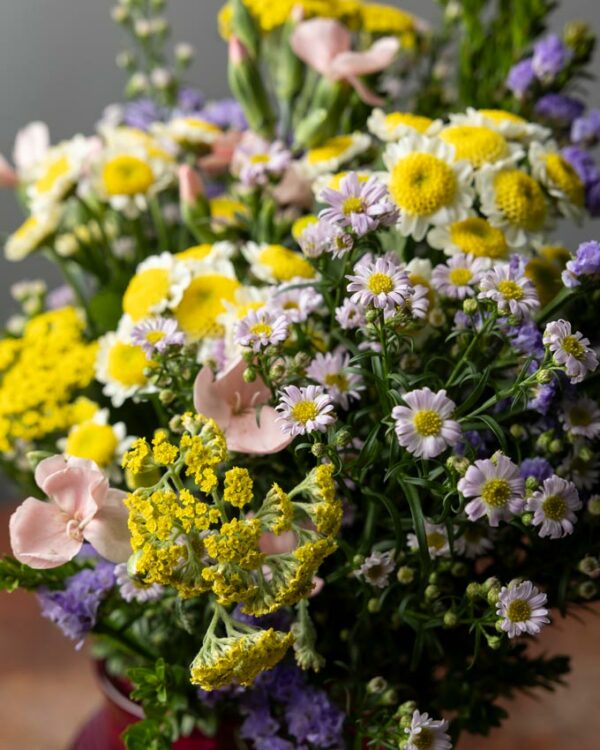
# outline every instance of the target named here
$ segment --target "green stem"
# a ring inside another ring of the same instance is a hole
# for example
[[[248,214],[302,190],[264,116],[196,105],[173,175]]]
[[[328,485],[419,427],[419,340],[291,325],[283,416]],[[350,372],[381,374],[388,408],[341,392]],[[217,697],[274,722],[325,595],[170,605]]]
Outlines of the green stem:
[[[168,232],[161,210],[160,204],[155,196],[149,199],[149,206],[151,215],[158,235],[160,246],[160,251],[162,252],[170,250],[170,246]]]
[[[79,304],[84,310],[91,335],[95,336],[95,325],[92,317],[86,292],[77,275],[72,269],[69,261],[61,256],[52,248],[48,248],[48,253],[53,261],[60,268],[65,280],[72,290]]]

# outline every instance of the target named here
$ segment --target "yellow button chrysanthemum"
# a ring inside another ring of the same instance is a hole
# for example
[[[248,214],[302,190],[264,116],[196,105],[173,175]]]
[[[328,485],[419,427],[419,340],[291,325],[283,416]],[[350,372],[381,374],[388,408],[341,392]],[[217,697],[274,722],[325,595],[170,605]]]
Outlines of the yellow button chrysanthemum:
[[[415,216],[428,216],[453,203],[457,189],[457,181],[453,170],[446,162],[429,153],[411,153],[396,163],[392,170],[389,187],[390,195],[398,206],[406,213]]]
[[[406,112],[393,112],[385,116],[385,126],[389,133],[394,132],[399,126],[404,125],[410,127],[423,135],[432,124],[433,120],[427,117]]]
[[[547,177],[550,183],[564,194],[575,206],[583,206],[585,197],[585,191],[583,183],[574,169],[560,153],[550,153],[545,156],[545,162]]]
[[[480,167],[487,163],[493,163],[508,156],[509,152],[508,144],[502,135],[491,129],[483,126],[456,125],[448,127],[441,131],[439,135],[440,139],[454,147],[456,160],[466,160],[476,167]]]
[[[146,381],[145,370],[150,364],[145,354],[141,348],[137,346],[123,342],[117,341],[110,350],[108,356],[108,375],[114,380],[123,385],[128,387],[145,385]]]
[[[92,422],[87,422],[74,427],[67,438],[66,451],[67,455],[94,461],[100,466],[106,466],[113,460],[118,444],[117,439],[111,426]]]
[[[280,282],[285,282],[290,281],[295,278],[301,278],[308,279],[314,277],[315,272],[311,264],[300,254],[281,245],[267,245],[260,253],[257,259],[260,264],[268,268],[274,278]]]
[[[350,149],[354,142],[352,136],[336,136],[328,141],[320,147],[309,150],[305,156],[309,164],[317,164],[341,157],[346,152]]]
[[[153,308],[167,298],[170,286],[170,274],[167,268],[149,268],[136,274],[131,280],[123,298],[123,309],[135,322],[149,315]]]
[[[49,164],[45,172],[37,180],[34,185],[34,191],[39,195],[48,193],[52,191],[57,181],[69,174],[71,167],[70,161],[67,155],[63,154]]]
[[[222,275],[214,274],[200,276],[193,280],[184,293],[181,301],[175,311],[175,316],[182,330],[195,339],[199,339],[221,335],[223,331],[222,327],[217,321],[218,316],[225,311],[225,302],[234,303],[235,299],[235,294],[240,285],[236,280]]]
[[[490,225],[485,219],[478,217],[472,217],[453,223],[449,229],[452,241],[462,252],[471,254],[478,257],[488,257],[494,259],[501,259],[506,257],[508,253],[508,247],[504,235],[501,230]]]
[[[102,180],[105,191],[110,196],[125,195],[130,196],[146,193],[154,182],[154,174],[152,169],[146,162],[139,158],[131,155],[124,154],[115,157],[106,162],[102,171]]]
[[[538,182],[524,172],[517,169],[507,169],[499,172],[494,178],[495,200],[496,206],[513,226],[530,231],[540,230],[546,221],[547,207],[543,192]]]

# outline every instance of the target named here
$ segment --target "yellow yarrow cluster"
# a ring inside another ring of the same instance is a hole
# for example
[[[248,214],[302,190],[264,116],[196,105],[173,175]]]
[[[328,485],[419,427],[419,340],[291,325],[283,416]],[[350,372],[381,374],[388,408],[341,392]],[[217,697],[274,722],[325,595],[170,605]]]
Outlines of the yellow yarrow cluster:
[[[74,395],[89,386],[93,379],[97,345],[84,339],[84,321],[73,307],[67,307],[60,310],[43,313],[28,321],[21,338],[0,340],[0,451],[12,450],[16,441],[34,441],[55,433],[65,432],[78,422],[79,411],[73,402]]]
[[[180,444],[180,449],[186,468],[186,476],[191,476],[198,487],[205,493],[209,493],[214,490],[218,483],[215,467],[226,459],[228,454],[226,442],[222,432],[213,420],[207,420],[198,435],[185,434],[182,438]]]
[[[253,498],[253,481],[247,469],[238,467],[235,467],[225,473],[224,492],[224,500],[235,507],[242,508],[251,502]]]
[[[232,563],[245,570],[250,570],[258,568],[264,557],[258,549],[259,540],[262,533],[260,521],[255,518],[248,520],[240,520],[236,518],[222,525],[219,532],[205,538],[204,543],[207,551],[213,559],[222,564]]]

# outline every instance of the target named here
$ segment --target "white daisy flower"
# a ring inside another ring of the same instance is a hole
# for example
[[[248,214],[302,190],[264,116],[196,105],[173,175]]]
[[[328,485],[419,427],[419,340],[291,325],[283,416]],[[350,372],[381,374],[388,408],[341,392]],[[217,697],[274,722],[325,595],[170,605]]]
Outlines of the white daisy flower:
[[[347,177],[351,172],[349,171],[342,171],[340,172],[323,174],[316,177],[312,183],[311,187],[316,200],[321,203],[323,202],[323,191],[328,190],[339,190],[343,179]],[[352,170],[361,184],[368,182],[372,177],[376,177],[384,183],[388,173],[370,171],[365,169],[359,169],[357,170]]]
[[[568,476],[575,485],[578,490],[583,490],[592,491],[596,489],[600,480],[600,461],[595,455],[588,460],[582,459],[578,452],[579,446],[576,444],[571,455],[566,458],[560,465],[558,470],[561,475]]]
[[[408,406],[401,405],[393,408],[391,417],[395,420],[395,429],[400,445],[417,457],[430,458],[436,457],[449,447],[457,444],[461,437],[460,424],[451,418],[457,405],[447,397],[445,389],[435,393],[427,387],[404,394],[402,398]]]
[[[133,321],[137,322],[154,314],[158,314],[168,310],[175,309],[180,302],[184,292],[189,285],[192,277],[190,270],[184,263],[178,262],[175,256],[167,252],[158,255],[150,256],[139,265],[126,290],[123,297],[123,310]]]
[[[429,553],[432,558],[439,557],[450,557],[450,549],[447,530],[444,524],[433,524],[425,519],[424,525]],[[407,543],[409,548],[413,551],[418,551],[419,547],[418,536],[414,533],[407,534]]]
[[[527,316],[539,308],[540,304],[535,287],[531,281],[508,263],[500,263],[490,270],[482,274],[479,283],[480,291],[478,295],[478,299],[490,299],[496,302],[499,312],[513,315],[520,318]]]
[[[527,510],[534,513],[532,523],[535,527],[540,526],[539,533],[540,538],[549,537],[553,539],[557,539],[573,533],[574,524],[577,520],[576,511],[581,509],[582,505],[575,484],[559,477],[554,475],[544,480],[542,488],[529,497],[526,504]]]
[[[405,236],[412,236],[417,240],[423,240],[430,226],[445,224],[467,218],[474,199],[474,191],[472,187],[472,167],[467,161],[455,161],[455,149],[437,138],[415,135],[405,137],[401,142],[388,145],[383,159],[390,173],[388,187],[391,199],[401,211],[398,229]]]
[[[495,109],[483,109],[479,110],[469,107],[465,113],[450,114],[449,120],[453,124],[479,126],[491,128],[510,140],[528,142],[534,139],[542,141],[547,140],[551,134],[550,130],[535,123],[531,123],[519,116],[507,111]]]
[[[301,172],[309,179],[313,179],[322,174],[339,172],[341,166],[351,161],[357,156],[367,151],[371,144],[371,139],[369,135],[357,132],[352,134],[335,136],[318,147],[308,150],[298,164]]]
[[[267,283],[274,284],[285,282],[290,282],[300,279],[315,279],[316,271],[308,260],[301,254],[282,245],[274,244],[260,244],[253,242],[248,242],[242,249],[242,253],[249,264],[252,274],[257,278]]]
[[[340,347],[333,352],[324,354],[318,353],[307,368],[306,373],[307,377],[323,386],[336,404],[347,410],[351,400],[358,400],[360,396],[360,391],[365,389],[360,375],[349,371],[350,361],[350,354]]]
[[[585,198],[585,186],[573,167],[560,152],[556,144],[552,142],[544,144],[533,142],[529,149],[529,160],[533,177],[540,182],[557,201],[559,209],[563,215],[576,221],[580,221],[583,217]]]
[[[493,543],[488,534],[488,529],[480,524],[470,523],[464,527],[461,535],[454,540],[454,549],[456,553],[469,559],[474,559],[485,554],[493,549]]]
[[[335,417],[333,401],[321,386],[312,385],[300,388],[292,385],[285,388],[280,392],[280,402],[275,408],[280,414],[278,421],[283,432],[294,436],[307,434],[314,431],[325,432],[330,424],[335,422]]]
[[[596,402],[585,394],[574,401],[565,401],[562,405],[562,411],[558,416],[563,425],[564,429],[573,435],[590,439],[594,439],[600,435],[600,407]]]
[[[488,258],[479,258],[461,253],[451,257],[446,264],[439,265],[433,270],[432,279],[432,284],[435,290],[442,296],[449,298],[462,300],[475,294],[474,286],[479,283],[482,273],[488,269],[490,264]]]
[[[524,481],[519,472],[519,467],[503,454],[498,454],[493,461],[488,459],[475,461],[468,469],[465,475],[458,481],[458,489],[465,498],[473,498],[465,507],[465,511],[470,521],[476,521],[487,514],[490,526],[494,527],[498,526],[500,520],[508,521],[513,515],[521,512],[524,504]]]
[[[405,750],[451,750],[452,746],[449,735],[446,732],[448,725],[448,720],[432,720],[427,713],[421,713],[415,709],[410,726],[404,730],[408,737],[406,741]]]
[[[366,558],[358,569],[353,572],[354,576],[364,581],[374,587],[382,589],[387,587],[389,583],[389,578],[395,567],[394,553],[393,550],[384,552],[374,551]]]
[[[501,625],[502,630],[507,633],[509,638],[514,638],[526,634],[537,635],[545,624],[549,623],[546,594],[541,593],[529,580],[515,585],[501,588],[497,608],[497,615],[502,618]]]
[[[565,369],[567,375],[573,384],[582,382],[586,375],[596,369],[598,365],[598,358],[594,350],[589,347],[590,341],[579,332],[573,333],[570,322],[561,319],[547,324],[543,336],[543,344],[548,346],[553,355],[554,362]]]
[[[184,148],[200,149],[204,150],[216,142],[218,138],[222,136],[222,130],[215,124],[198,117],[188,117],[182,116],[171,119],[168,123],[155,123],[152,128],[153,133]]]
[[[89,139],[79,135],[68,141],[63,142],[51,148],[46,152],[41,160],[37,162],[30,176],[31,181],[27,188],[27,194],[34,208],[39,208],[43,209],[50,205],[58,203],[64,199],[76,186],[86,160],[90,154],[91,148]]]
[[[367,122],[367,126],[370,132],[381,140],[387,142],[395,142],[409,135],[419,134],[431,137],[437,135],[443,125],[441,119],[433,120],[428,117],[405,112],[395,112],[387,113],[376,107],[372,112]]]
[[[312,286],[289,288],[282,286],[279,291],[275,291],[268,304],[269,309],[279,311],[285,315],[289,322],[294,323],[298,323],[305,322],[312,313],[319,309],[323,303],[323,297]]]
[[[510,163],[515,163],[526,155],[520,144],[510,143],[501,133],[490,127],[478,125],[463,125],[453,124],[442,129],[438,134],[438,138],[455,148],[455,160],[466,160],[476,169],[480,168],[486,164],[504,165]]]
[[[237,344],[244,347],[248,347],[257,352],[270,345],[275,346],[285,341],[288,335],[288,321],[285,315],[271,312],[266,308],[258,310],[252,310],[243,318],[239,321],[234,335]]]
[[[486,219],[474,215],[463,220],[444,226],[433,227],[427,234],[427,242],[432,248],[444,251],[449,256],[464,253],[478,257],[484,257],[494,260],[505,260],[510,252],[503,232],[489,223]]]
[[[12,261],[20,261],[42,246],[56,231],[62,219],[62,210],[57,206],[49,206],[45,209],[38,211],[25,220],[19,228],[8,237],[4,249],[6,259]]]

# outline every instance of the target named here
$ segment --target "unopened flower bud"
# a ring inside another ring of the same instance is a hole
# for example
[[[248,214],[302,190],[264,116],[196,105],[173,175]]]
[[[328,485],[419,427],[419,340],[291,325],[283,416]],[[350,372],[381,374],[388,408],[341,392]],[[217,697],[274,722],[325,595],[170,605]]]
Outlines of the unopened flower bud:
[[[428,585],[425,589],[425,597],[428,601],[432,601],[436,599],[441,595],[441,591],[439,587],[435,585]]]
[[[590,556],[588,555],[581,560],[578,565],[578,570],[585,575],[589,576],[591,578],[596,578],[600,576],[600,562],[597,557]]]
[[[379,316],[379,311],[376,309],[372,308],[367,310],[365,314],[365,320],[369,323],[374,323],[378,320]]]
[[[456,562],[452,564],[450,571],[452,576],[457,578],[464,577],[468,572],[468,566],[463,562]]]
[[[449,610],[444,613],[443,620],[444,627],[449,629],[457,627],[459,623],[459,619],[456,613],[451,610]]]
[[[533,520],[533,514],[528,512],[522,514],[521,519],[522,523],[526,526],[530,526]]]
[[[383,676],[378,676],[371,679],[367,684],[367,693],[378,695],[382,693],[387,689],[388,683]]]
[[[255,382],[257,378],[257,374],[255,368],[249,367],[244,370],[243,374],[243,378],[244,382],[249,383]]]
[[[486,638],[488,646],[493,650],[497,650],[501,647],[503,639],[498,636],[487,636]]]
[[[352,439],[352,434],[351,430],[347,428],[343,428],[336,433],[334,444],[338,447],[342,448],[347,447],[351,443]]]
[[[163,90],[168,88],[173,82],[173,77],[170,71],[164,68],[157,68],[151,72],[151,81],[154,86],[158,89]]]
[[[413,712],[417,709],[417,705],[415,701],[405,701],[398,709],[397,714],[404,718],[407,718],[409,721],[409,726],[412,719]]]
[[[600,516],[600,495],[594,495],[589,498],[588,502],[587,507],[588,512],[593,516]]]
[[[165,389],[159,392],[159,399],[162,404],[167,405],[173,402],[176,398],[176,394],[172,390],[168,389]]]
[[[589,447],[584,445],[577,451],[577,458],[583,462],[588,463],[594,458],[595,454]]]
[[[596,595],[598,590],[596,584],[591,581],[585,581],[579,585],[577,591],[579,596],[584,599],[589,600],[593,599]]]
[[[466,472],[470,465],[469,461],[466,457],[453,455],[448,458],[446,462],[446,467],[456,472],[459,476],[463,476]]]
[[[343,629],[342,631],[341,629],[339,636],[341,641],[345,642],[349,640],[350,633],[348,629]]]
[[[552,371],[542,368],[536,372],[535,379],[537,383],[542,384],[547,384],[551,382],[553,378]]]
[[[476,300],[472,298],[466,298],[463,303],[463,312],[468,315],[474,315],[478,310],[478,304]]]
[[[134,66],[135,62],[133,55],[127,51],[123,51],[118,53],[116,57],[116,65],[120,68],[125,70],[129,70]]]
[[[550,453],[557,454],[561,453],[564,447],[562,441],[558,439],[554,439],[549,443],[548,449]]]
[[[533,492],[537,489],[539,485],[538,481],[535,477],[531,476],[528,476],[525,482],[525,487],[527,492]]]
[[[381,604],[379,598],[370,598],[367,604],[367,608],[368,612],[374,614],[380,612],[381,608]]]
[[[482,592],[482,588],[479,583],[472,582],[467,585],[466,592],[466,597],[472,600],[480,596]]]
[[[415,571],[413,568],[406,566],[402,566],[398,569],[396,577],[399,583],[406,585],[412,583],[415,577]]]
[[[113,21],[119,24],[124,24],[128,22],[130,18],[130,14],[127,8],[122,6],[116,6],[111,9],[111,17]]]
[[[327,446],[323,443],[318,442],[314,444],[311,448],[311,452],[314,457],[320,458],[324,457],[327,453]]]
[[[526,432],[522,425],[518,424],[512,424],[509,429],[511,436],[516,439],[519,440],[523,439],[526,435]]]
[[[390,688],[385,691],[381,697],[380,703],[385,706],[392,706],[396,705],[398,698],[397,692],[394,688]]]
[[[441,308],[433,308],[428,315],[428,321],[430,325],[436,328],[442,327],[446,321],[446,316]]]
[[[126,95],[131,98],[138,96],[143,93],[145,93],[148,87],[148,78],[142,73],[139,72],[132,75],[126,87]]]
[[[182,64],[187,65],[193,60],[195,55],[195,51],[194,47],[190,44],[182,42],[176,45],[174,51],[176,60]]]
[[[277,362],[270,367],[269,374],[269,378],[273,381],[280,381],[286,374],[286,369],[285,365],[281,362]]]

